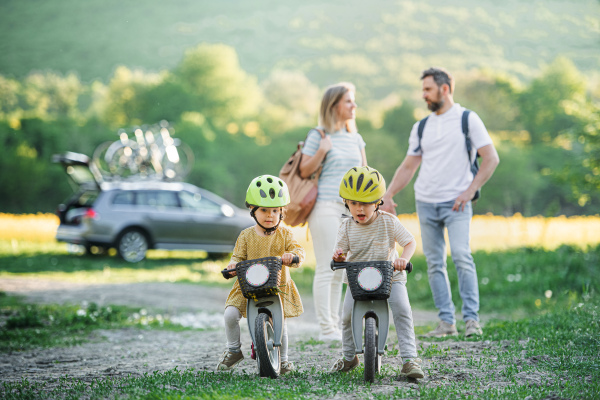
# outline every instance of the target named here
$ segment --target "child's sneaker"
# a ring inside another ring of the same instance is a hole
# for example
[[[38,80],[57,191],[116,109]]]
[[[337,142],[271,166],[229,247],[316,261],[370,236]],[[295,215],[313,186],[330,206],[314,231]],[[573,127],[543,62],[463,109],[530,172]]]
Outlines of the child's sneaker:
[[[420,358],[416,358],[408,361],[404,364],[402,369],[401,374],[409,378],[419,379],[424,378],[424,373],[420,366],[422,362]]]
[[[217,371],[224,371],[231,370],[236,365],[244,359],[242,351],[236,353],[232,352],[226,350],[223,354],[217,366]]]
[[[352,361],[348,361],[343,357],[337,360],[334,364],[331,369],[331,372],[349,372],[356,368],[360,363],[357,355],[356,354],[354,358]]]
[[[284,375],[290,372],[292,372],[296,370],[295,365],[291,362],[285,361],[281,363],[280,371],[280,375]]]

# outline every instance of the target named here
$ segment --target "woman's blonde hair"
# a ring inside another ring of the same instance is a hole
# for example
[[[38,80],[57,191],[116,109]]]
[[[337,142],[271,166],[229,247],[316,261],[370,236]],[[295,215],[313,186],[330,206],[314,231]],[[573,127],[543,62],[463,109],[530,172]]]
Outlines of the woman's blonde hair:
[[[342,82],[337,84],[329,86],[324,93],[321,104],[319,116],[319,126],[323,128],[325,131],[330,133],[335,131],[335,126],[337,122],[336,107],[345,94],[351,90],[354,94],[356,91],[355,87],[352,83],[346,82]],[[356,132],[356,127],[354,121],[347,121],[346,128],[349,132]]]

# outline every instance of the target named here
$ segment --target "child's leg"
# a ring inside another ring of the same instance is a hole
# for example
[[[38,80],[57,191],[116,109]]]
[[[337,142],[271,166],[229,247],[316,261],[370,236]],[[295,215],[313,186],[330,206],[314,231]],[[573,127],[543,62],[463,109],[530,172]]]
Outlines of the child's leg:
[[[406,282],[397,281],[392,283],[392,288],[390,297],[388,303],[392,311],[395,326],[399,345],[400,354],[403,359],[412,359],[417,357],[414,328],[412,316],[412,312],[406,287]]]
[[[232,306],[228,306],[225,310],[224,317],[225,323],[225,327],[227,342],[227,347],[230,352],[236,353],[241,351],[241,336],[239,323],[242,316],[240,312],[237,308]]]
[[[352,326],[351,320],[354,301],[349,288],[347,288],[344,299],[343,307],[342,312],[342,349],[344,357],[348,362],[354,359],[356,354],[356,350],[353,337]]]
[[[282,334],[282,342],[280,350],[280,354],[281,360],[282,363],[288,361],[288,342],[287,325],[287,321],[288,320],[284,319]]]

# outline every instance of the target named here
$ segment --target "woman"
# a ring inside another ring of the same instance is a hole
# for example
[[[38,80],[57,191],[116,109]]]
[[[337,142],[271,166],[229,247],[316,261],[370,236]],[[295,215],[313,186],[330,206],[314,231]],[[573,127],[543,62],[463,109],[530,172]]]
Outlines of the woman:
[[[330,264],[342,215],[346,212],[342,200],[339,196],[339,183],[348,169],[357,166],[367,166],[365,143],[360,134],[356,133],[355,116],[356,106],[354,85],[349,83],[340,83],[327,88],[321,102],[318,127],[327,134],[323,140],[317,130],[312,130],[308,135],[302,151],[303,156],[300,165],[300,170],[303,177],[311,176],[323,163],[322,171],[319,179],[317,201],[308,219],[308,224],[311,234],[317,264],[313,284],[313,295],[317,317],[321,331],[318,340],[341,340],[341,336],[339,311],[342,287],[342,270],[331,271]]]

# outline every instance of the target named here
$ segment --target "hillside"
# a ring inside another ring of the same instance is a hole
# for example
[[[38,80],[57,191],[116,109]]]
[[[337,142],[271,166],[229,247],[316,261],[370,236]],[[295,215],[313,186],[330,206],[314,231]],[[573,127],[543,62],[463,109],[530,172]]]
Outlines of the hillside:
[[[455,6],[441,0],[421,1],[323,1],[311,0],[293,5],[273,0],[204,2],[185,0],[135,2],[118,0],[89,1],[71,0],[38,1],[3,0],[0,6],[0,74],[18,79],[37,69],[49,69],[64,73],[75,70],[84,81],[99,79],[106,82],[118,64],[152,71],[173,67],[180,61],[185,50],[201,42],[221,42],[236,47],[243,68],[262,79],[274,68],[300,69],[314,82],[321,86],[339,80],[351,80],[357,83],[365,97],[382,98],[392,91],[413,88],[419,71],[430,65],[444,65],[455,71],[486,67],[507,72],[524,80],[536,74],[542,66],[561,54],[570,58],[581,71],[597,75],[600,68],[600,2],[592,0],[517,1],[466,0]]]

